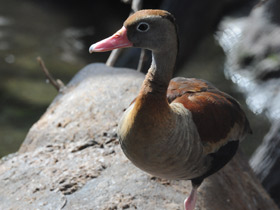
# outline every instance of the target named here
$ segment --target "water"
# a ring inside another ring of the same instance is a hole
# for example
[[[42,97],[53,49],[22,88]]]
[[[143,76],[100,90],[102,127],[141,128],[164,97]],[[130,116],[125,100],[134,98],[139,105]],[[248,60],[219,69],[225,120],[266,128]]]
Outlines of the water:
[[[17,150],[29,129],[39,118],[44,112],[57,93],[55,89],[47,82],[36,60],[36,56],[41,56],[44,60],[46,65],[55,78],[60,78],[65,84],[69,81],[77,71],[89,63],[94,62],[104,62],[108,54],[97,54],[93,56],[88,54],[88,48],[91,42],[100,39],[102,35],[111,33],[121,26],[122,22],[129,12],[128,6],[110,2],[115,10],[106,7],[107,1],[84,1],[78,4],[73,1],[57,1],[8,0],[0,0],[0,109],[0,157]],[[101,22],[99,15],[101,11],[103,15]]]
[[[263,52],[262,46],[265,42],[258,41],[262,38],[255,40],[255,44],[250,47],[254,48],[258,48],[260,52],[268,54],[263,58],[261,59],[260,53],[254,55],[255,57],[259,56],[260,58],[253,62],[253,61],[248,65],[241,65],[241,61],[237,62],[236,52],[239,52],[242,56],[256,51],[256,49],[244,49],[241,51],[238,47],[239,42],[243,39],[242,34],[247,35],[248,27],[246,18],[239,18],[232,20],[224,21],[225,32],[221,34],[219,40],[226,52],[228,56],[226,64],[225,73],[233,82],[237,84],[239,88],[246,96],[246,103],[256,115],[262,114],[266,115],[271,122],[280,120],[280,109],[279,105],[280,101],[279,91],[280,82],[278,78],[263,80],[260,79],[263,70],[268,69],[278,69],[280,58],[277,54],[277,50],[273,50],[267,52]],[[271,27],[271,29],[276,36],[279,36],[279,28],[277,32],[275,25],[266,24],[267,28]],[[275,38],[267,31],[261,30],[261,33],[266,33],[268,37]],[[279,43],[275,42],[272,46],[279,49]],[[260,33],[258,30],[256,34]]]

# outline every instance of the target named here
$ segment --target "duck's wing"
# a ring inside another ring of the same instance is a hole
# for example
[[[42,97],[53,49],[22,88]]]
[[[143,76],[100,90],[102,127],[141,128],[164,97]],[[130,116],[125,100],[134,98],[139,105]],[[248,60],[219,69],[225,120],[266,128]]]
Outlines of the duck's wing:
[[[220,91],[211,84],[203,80],[198,79],[177,77],[171,80],[167,92],[167,98],[170,103],[180,103],[192,113],[192,117],[201,139],[206,154],[209,154],[219,150],[222,146],[226,145],[230,141],[238,141],[243,139],[247,133],[251,133],[251,129],[248,121],[238,102],[230,96]]]

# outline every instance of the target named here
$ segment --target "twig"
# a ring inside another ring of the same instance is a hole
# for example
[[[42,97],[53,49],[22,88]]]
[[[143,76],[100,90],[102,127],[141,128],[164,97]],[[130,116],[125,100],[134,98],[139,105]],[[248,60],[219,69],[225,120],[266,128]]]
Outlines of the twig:
[[[147,55],[146,51],[145,49],[141,49],[141,52],[138,64],[137,71],[142,72],[143,64],[145,59]],[[143,0],[133,0],[132,3],[131,7],[132,11],[132,13],[133,13],[140,10],[141,9],[143,4]]]
[[[56,81],[53,77],[49,72],[44,63],[44,62],[41,57],[37,57],[37,60],[40,65],[43,72],[52,85],[56,88],[57,91],[59,91],[63,88],[65,87],[62,81],[58,79]]]
[[[114,49],[111,53],[109,57],[106,62],[106,65],[109,66],[114,66],[114,65],[116,62],[118,58],[123,50],[123,48],[119,48],[121,49]]]
[[[106,62],[106,65],[109,66],[114,66],[114,65],[116,62],[118,58],[123,50],[123,48],[119,49],[116,49],[112,51],[109,57]],[[131,11],[130,15],[131,15],[136,12],[140,10],[142,8],[143,0],[132,0],[131,3]],[[141,65],[140,62],[142,63],[144,62],[140,60],[138,65],[138,66]],[[122,2],[129,3],[130,3],[130,1],[124,1]]]
[[[132,11],[130,15],[138,11],[142,8],[143,2],[143,0],[133,0],[131,4],[131,7]]]
[[[141,52],[138,65],[137,70],[139,72],[144,72],[143,67],[144,69],[144,62],[148,60],[148,51],[144,49],[142,49]]]

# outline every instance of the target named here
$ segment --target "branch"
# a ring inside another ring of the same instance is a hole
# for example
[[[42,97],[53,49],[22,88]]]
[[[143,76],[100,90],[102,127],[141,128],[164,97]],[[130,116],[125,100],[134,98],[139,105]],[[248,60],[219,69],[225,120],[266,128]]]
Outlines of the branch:
[[[44,62],[41,57],[37,57],[37,60],[40,65],[43,72],[52,85],[55,87],[57,91],[59,91],[63,88],[65,87],[65,86],[62,81],[58,79],[56,81],[53,77],[49,72],[44,63]]]
[[[122,52],[123,50],[123,48],[119,48],[121,49],[114,49],[111,53],[109,57],[106,62],[107,67],[108,66],[112,66],[110,67],[114,66],[114,65],[116,62],[118,58]]]

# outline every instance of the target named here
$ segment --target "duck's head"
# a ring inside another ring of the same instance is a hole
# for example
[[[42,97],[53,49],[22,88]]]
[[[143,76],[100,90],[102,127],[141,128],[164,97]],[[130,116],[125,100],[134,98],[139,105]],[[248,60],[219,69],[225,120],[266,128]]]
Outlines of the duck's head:
[[[89,52],[103,52],[108,51],[119,48],[132,47],[137,47],[152,50],[153,52],[169,50],[174,47],[177,49],[178,42],[177,38],[176,27],[174,18],[171,14],[166,11],[160,10],[140,10],[134,14],[129,17],[124,23],[123,27],[113,35],[110,37],[94,44],[90,46]]]

